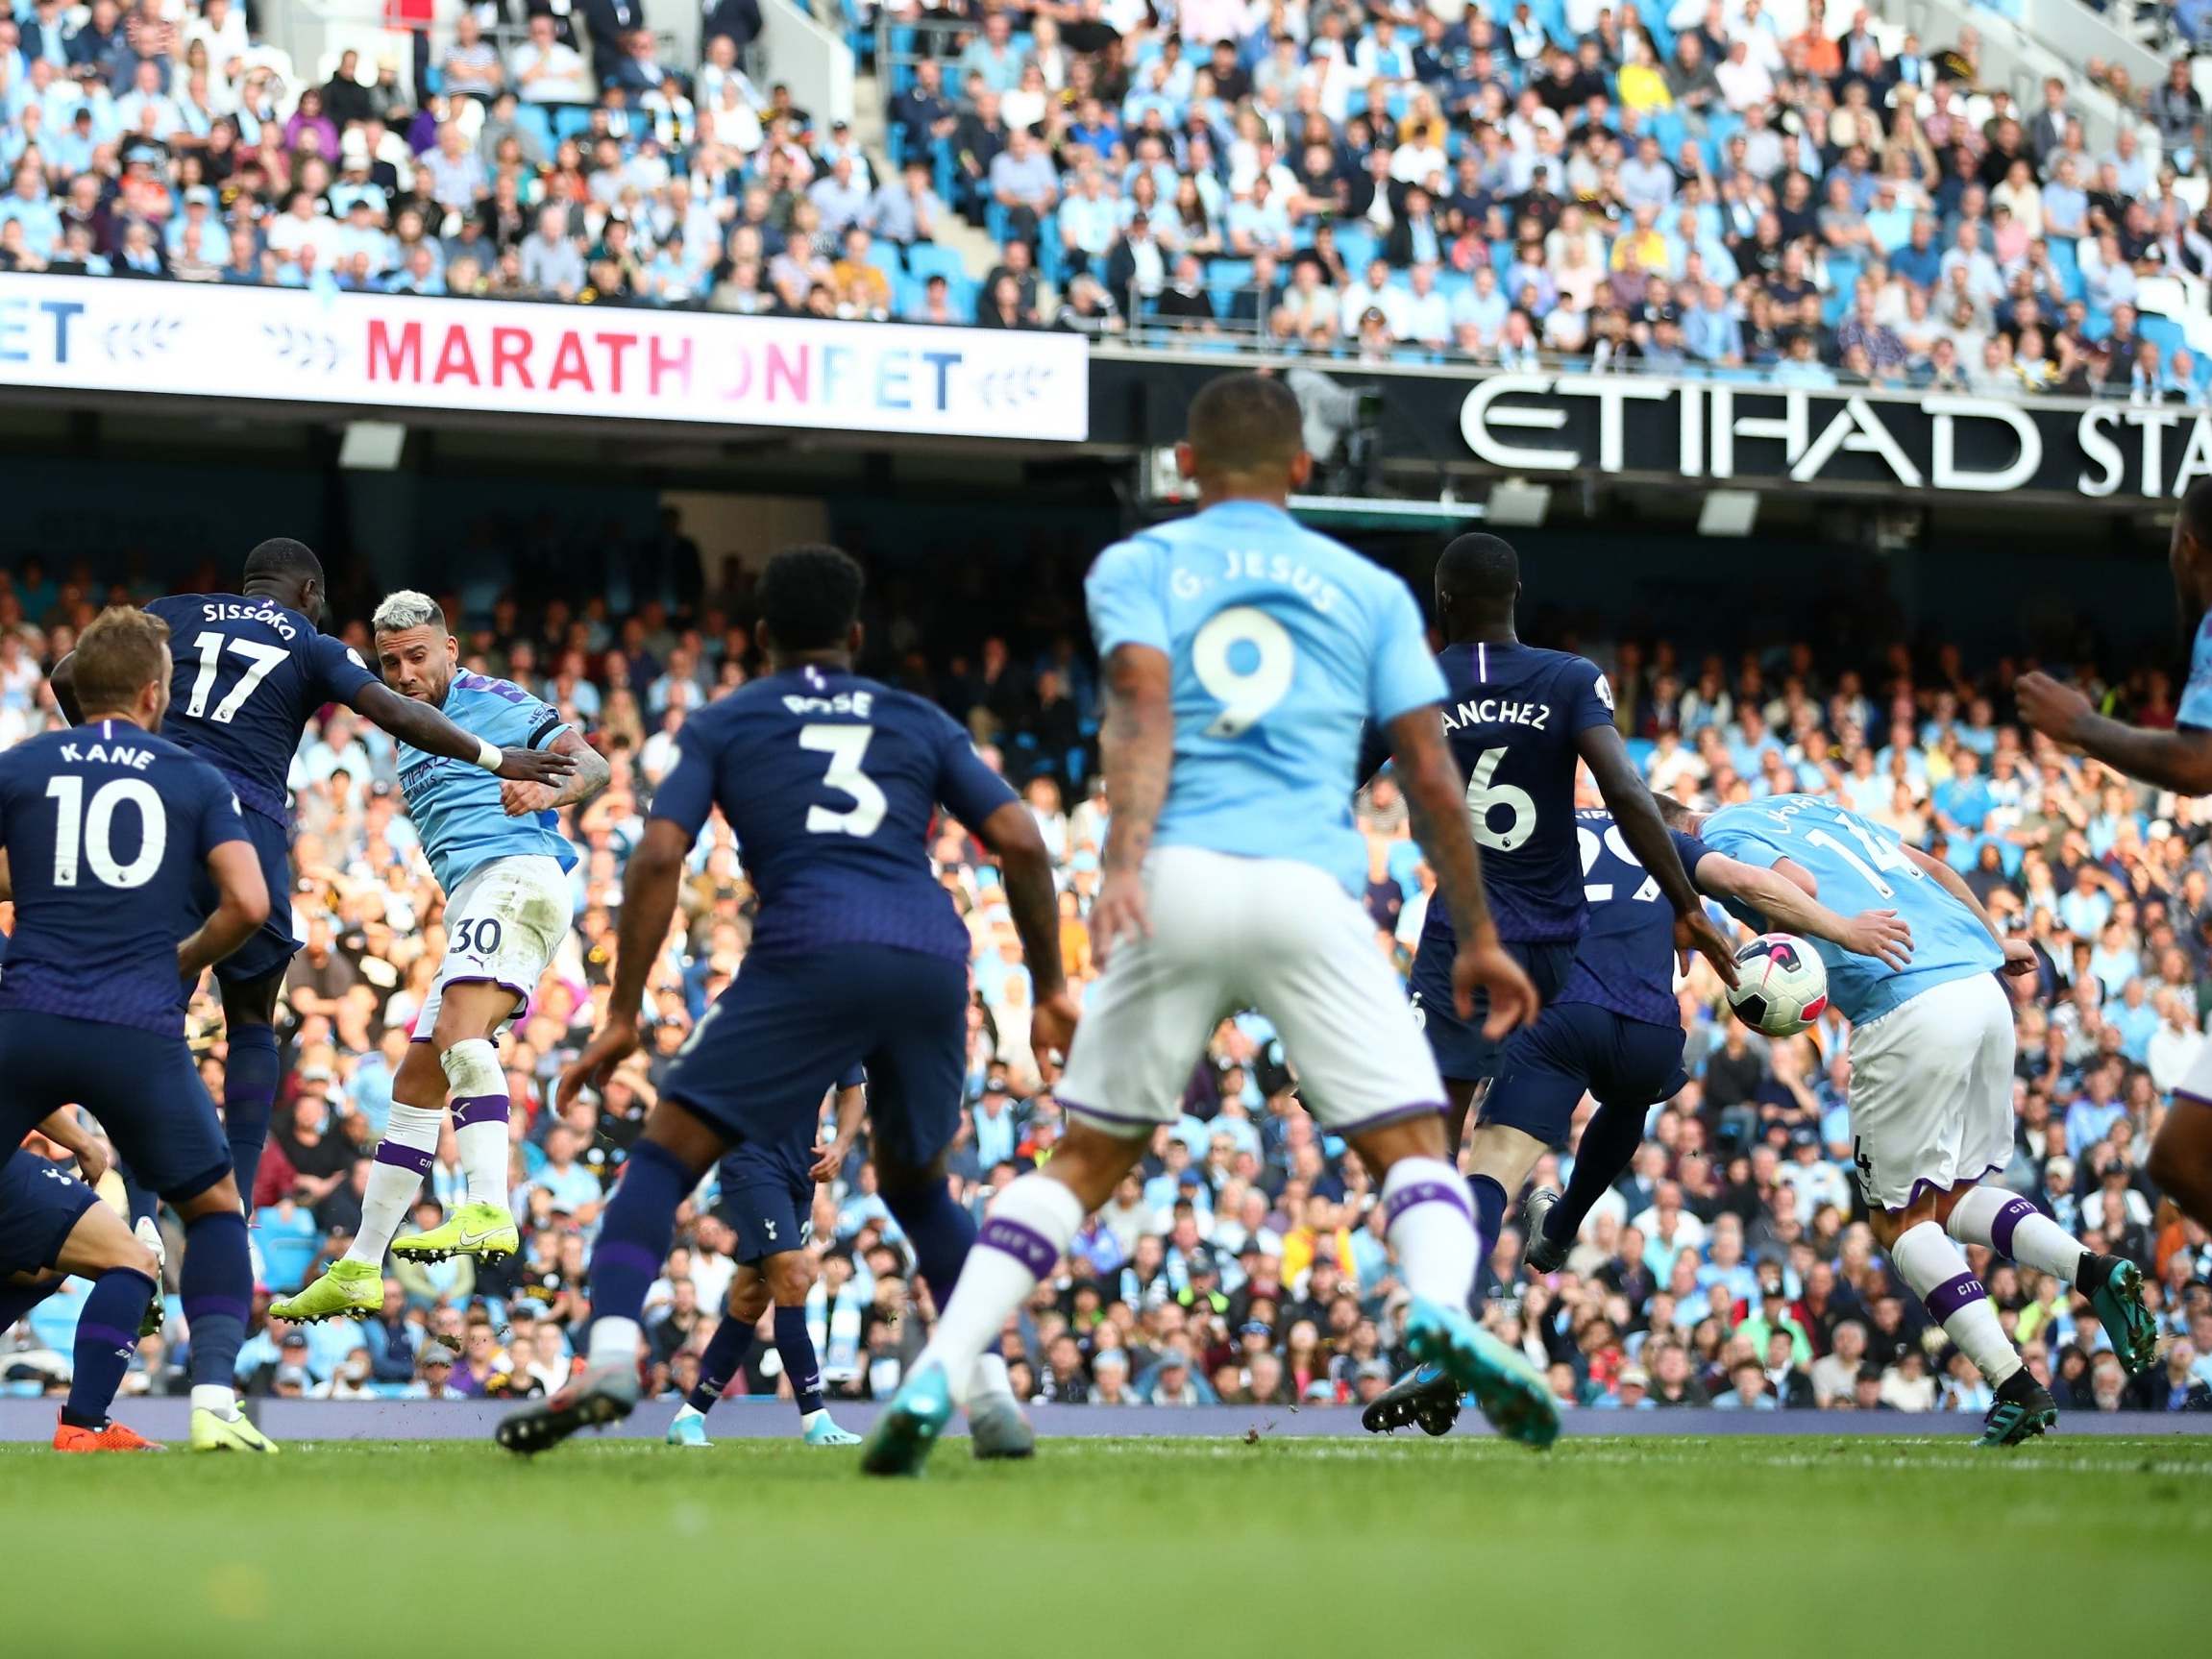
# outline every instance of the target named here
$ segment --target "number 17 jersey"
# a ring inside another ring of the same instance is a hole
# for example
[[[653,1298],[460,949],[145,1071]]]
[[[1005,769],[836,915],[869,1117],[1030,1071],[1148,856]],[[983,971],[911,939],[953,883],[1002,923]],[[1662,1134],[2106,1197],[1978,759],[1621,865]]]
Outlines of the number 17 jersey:
[[[1449,646],[1437,659],[1447,685],[1442,720],[1455,756],[1467,779],[1467,803],[1482,859],[1484,886],[1501,940],[1517,943],[1562,943],[1580,939],[1585,925],[1585,893],[1574,801],[1579,733],[1613,721],[1613,701],[1609,682],[1596,665],[1578,655],[1518,644],[1488,642]],[[1445,906],[1430,904],[1424,934],[1450,934]]]

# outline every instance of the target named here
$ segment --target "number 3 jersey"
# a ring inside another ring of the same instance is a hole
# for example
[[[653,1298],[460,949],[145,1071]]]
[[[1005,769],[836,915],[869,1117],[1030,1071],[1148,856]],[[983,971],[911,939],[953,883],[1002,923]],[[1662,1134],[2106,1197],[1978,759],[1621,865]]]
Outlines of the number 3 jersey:
[[[212,764],[231,780],[241,804],[289,828],[288,770],[308,719],[328,702],[349,705],[374,676],[342,641],[322,633],[305,615],[264,598],[224,594],[197,594],[158,598],[145,608],[169,625],[174,669],[164,730],[174,742]]]
[[[1972,911],[1906,857],[1894,832],[1823,798],[1794,793],[1723,807],[1701,824],[1698,835],[1711,849],[1764,869],[1788,858],[1815,878],[1820,903],[1846,917],[1867,909],[1894,910],[1912,931],[1913,959],[1902,971],[1821,939],[1810,941],[1827,967],[1831,1003],[1856,1025],[1876,1019],[1924,991],[1945,983],[1994,971],[2003,964],[2003,953]],[[1756,927],[1766,923],[1736,902],[1727,908]]]
[[[231,783],[210,765],[126,721],[101,720],[35,738],[0,755],[0,845],[7,853],[16,919],[0,980],[0,1012],[31,1011],[182,1037],[187,986],[180,978],[176,948],[204,919],[207,856],[217,844],[248,839]]]
[[[1276,506],[1242,500],[1223,502],[1106,549],[1088,573],[1085,595],[1100,657],[1126,644],[1156,648],[1170,658],[1174,738],[1172,771],[1154,837],[1157,845],[1190,845],[1237,856],[1295,860],[1323,867],[1356,896],[1365,887],[1367,855],[1350,811],[1363,729],[1441,700],[1445,687],[1431,657],[1419,608],[1403,581],[1339,544],[1305,529]]]
[[[837,945],[873,944],[967,962],[971,939],[930,862],[927,837],[939,802],[971,831],[1017,796],[976,752],[964,728],[931,702],[850,672],[805,667],[758,678],[691,715],[679,733],[677,759],[653,795],[650,813],[696,838],[716,806],[728,823],[760,902],[749,953],[792,955]]]
[[[1501,939],[1520,943],[1560,943],[1578,939],[1585,923],[1584,874],[1578,842],[1574,794],[1580,732],[1613,721],[1613,698],[1605,675],[1593,663],[1577,655],[1512,643],[1448,646],[1436,659],[1448,687],[1442,717],[1454,754],[1468,781],[1467,802],[1481,854],[1485,889]],[[1430,905],[1423,933],[1450,934],[1449,919],[1442,904]]]

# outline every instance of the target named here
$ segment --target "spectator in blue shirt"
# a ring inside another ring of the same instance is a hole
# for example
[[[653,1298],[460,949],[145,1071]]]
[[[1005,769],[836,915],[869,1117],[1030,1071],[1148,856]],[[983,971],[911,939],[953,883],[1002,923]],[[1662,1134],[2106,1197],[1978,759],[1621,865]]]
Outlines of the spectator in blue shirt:
[[[2085,1092],[2071,1105],[2066,1114],[2065,1133],[2067,1154],[2078,1163],[2090,1148],[2101,1140],[2114,1123],[2126,1113],[2125,1105],[2117,1098],[2117,1060],[2097,1063],[2083,1077]]]

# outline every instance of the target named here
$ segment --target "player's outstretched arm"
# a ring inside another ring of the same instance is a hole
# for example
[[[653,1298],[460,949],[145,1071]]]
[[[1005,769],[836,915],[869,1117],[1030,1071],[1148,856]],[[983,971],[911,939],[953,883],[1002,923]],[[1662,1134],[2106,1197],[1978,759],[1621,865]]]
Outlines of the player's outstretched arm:
[[[1727,939],[1705,913],[1694,886],[1685,870],[1650,790],[1637,773],[1617,729],[1609,723],[1583,728],[1576,736],[1577,747],[1622,836],[1642,867],[1657,883],[1677,916],[1677,943],[1704,955],[1728,986],[1737,983],[1733,952]]]
[[[1907,843],[1901,843],[1903,852],[1928,876],[1938,882],[1954,898],[1968,909],[2000,947],[2005,957],[2003,971],[2017,977],[2036,971],[2037,964],[2033,948],[2025,939],[2008,935],[2001,929],[1961,875],[1947,864]]]
[[[187,980],[196,980],[200,973],[239,947],[268,919],[271,902],[253,845],[243,839],[220,842],[208,852],[207,866],[217,890],[217,904],[200,927],[178,944],[179,975]]]
[[[1900,971],[1911,961],[1912,943],[1909,926],[1892,911],[1867,911],[1848,919],[1820,903],[1784,875],[1708,851],[1690,874],[1700,890],[1714,897],[1738,899],[1783,931],[1831,940],[1855,954],[1875,958]]]
[[[1153,647],[1123,643],[1110,650],[1102,665],[1104,709],[1099,737],[1111,816],[1102,861],[1102,883],[1090,922],[1095,960],[1104,967],[1120,938],[1151,933],[1141,877],[1165,800],[1173,753],[1174,730],[1168,654]]]
[[[513,779],[502,784],[502,804],[509,816],[579,805],[594,799],[606,788],[611,776],[611,764],[595,750],[581,735],[573,729],[562,731],[548,746],[548,752],[570,760],[576,769],[563,780],[550,784]]]
[[[470,762],[511,781],[556,783],[568,777],[578,763],[557,749],[500,748],[465,731],[431,705],[394,693],[381,682],[372,679],[364,682],[351,703],[356,712],[419,751]]]
[[[681,826],[664,817],[650,818],[625,871],[624,894],[612,985],[605,1021],[576,1061],[561,1072],[556,1104],[564,1111],[586,1085],[602,1089],[609,1072],[639,1045],[638,1019],[651,967],[667,939],[676,904],[685,857],[695,838]]]
[[[1500,943],[1482,885],[1480,860],[1465,804],[1465,786],[1450,751],[1438,708],[1432,704],[1409,710],[1387,723],[1394,768],[1407,806],[1411,831],[1437,877],[1459,942],[1452,973],[1456,1006],[1462,1019],[1472,1017],[1472,993],[1478,984],[1488,991],[1489,1012],[1483,1030],[1493,1039],[1535,1018],[1539,1011],[1537,994],[1521,967]]]
[[[2135,778],[2188,795],[2212,794],[2212,730],[2185,726],[2167,731],[2135,727],[2098,714],[2084,694],[2039,671],[2019,676],[2013,688],[2021,718],[2031,727]]]

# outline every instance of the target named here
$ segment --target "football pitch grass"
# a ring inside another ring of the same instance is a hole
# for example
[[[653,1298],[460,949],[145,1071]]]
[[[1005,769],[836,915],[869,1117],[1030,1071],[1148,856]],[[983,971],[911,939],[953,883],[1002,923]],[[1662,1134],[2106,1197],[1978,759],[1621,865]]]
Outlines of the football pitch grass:
[[[2212,1545],[2212,1440],[2054,1438],[2001,1454],[1954,1439],[1573,1439],[1543,1456],[1487,1438],[1388,1440],[1188,1439],[1046,1442],[1031,1464],[975,1464],[959,1439],[944,1445],[922,1481],[864,1482],[848,1452],[734,1440],[701,1452],[588,1437],[531,1462],[476,1443],[295,1443],[280,1458],[61,1457],[37,1447],[0,1447],[0,1651],[21,1655],[295,1653],[325,1659],[420,1652],[910,1654],[1287,1655],[1331,1651],[1420,1656],[1495,1651],[1597,1655],[2192,1650],[2203,1643]]]

